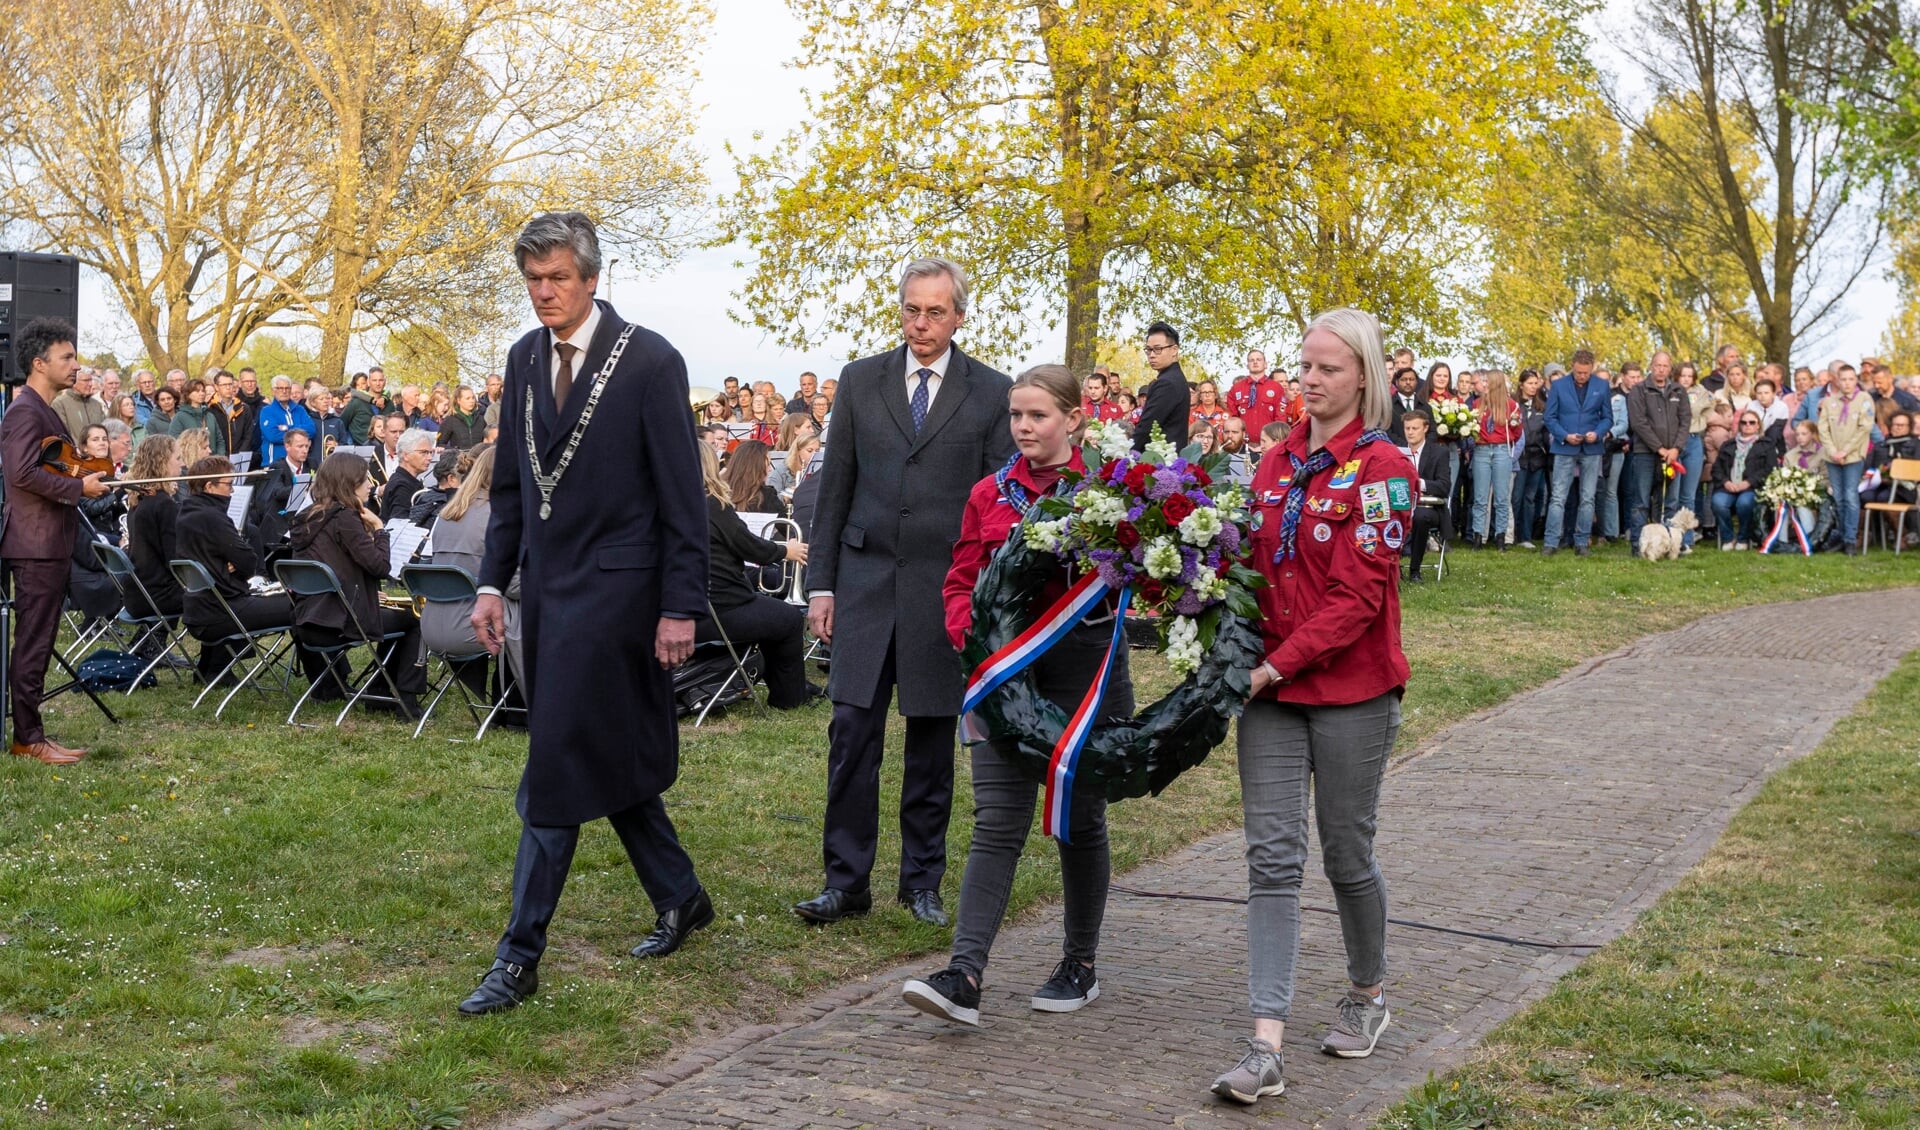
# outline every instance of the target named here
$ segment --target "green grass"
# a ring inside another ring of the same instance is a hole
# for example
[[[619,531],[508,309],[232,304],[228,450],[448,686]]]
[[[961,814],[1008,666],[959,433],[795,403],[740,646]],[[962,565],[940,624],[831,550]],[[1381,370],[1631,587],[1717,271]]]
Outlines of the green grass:
[[[827,710],[777,717],[744,713],[683,737],[683,774],[668,803],[723,917],[671,961],[643,966],[624,956],[653,917],[613,837],[602,823],[585,831],[535,1000],[513,1014],[463,1022],[451,1010],[485,969],[502,923],[517,828],[510,803],[525,746],[511,734],[458,745],[452,720],[412,743],[393,724],[358,718],[342,729],[287,730],[281,708],[237,704],[220,722],[186,710],[190,695],[167,686],[116,701],[127,721],[116,730],[71,696],[52,705],[52,734],[96,751],[84,764],[60,770],[9,758],[0,773],[0,1126],[440,1126],[541,1103],[620,1077],[713,1034],[767,1019],[804,994],[946,946],[948,932],[919,926],[892,906],[823,934],[802,928],[786,907],[817,889]],[[1920,560],[1771,559],[1706,553],[1656,568],[1615,552],[1546,561],[1519,551],[1455,555],[1452,578],[1407,593],[1405,625],[1414,671],[1402,745],[1634,637],[1737,604],[1907,583]],[[1238,797],[1230,745],[1162,796],[1114,808],[1115,867],[1127,867],[1238,822]],[[1036,844],[1023,863],[1012,906],[1018,913],[1058,891],[1056,856]],[[970,836],[964,769],[951,839],[950,900]],[[1144,698],[1167,685],[1157,662],[1136,663]],[[898,860],[885,817],[876,889]],[[886,806],[897,796],[897,764],[888,763]]]
[[[1580,966],[1543,1001],[1496,1031],[1465,1068],[1418,1091],[1380,1123],[1384,1127],[1525,1127],[1822,1126],[1911,1127],[1920,1124],[1920,742],[1915,739],[1914,704],[1920,701],[1920,653],[1910,657],[1811,755],[1779,773],[1739,815],[1705,861],[1617,941]],[[1482,1122],[1457,1117],[1470,1109]]]

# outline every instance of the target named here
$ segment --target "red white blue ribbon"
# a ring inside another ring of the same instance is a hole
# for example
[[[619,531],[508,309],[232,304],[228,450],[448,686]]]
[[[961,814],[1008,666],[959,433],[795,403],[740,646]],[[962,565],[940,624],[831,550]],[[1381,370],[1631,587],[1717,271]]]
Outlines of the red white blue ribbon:
[[[1118,603],[1119,612],[1114,616],[1113,633],[1097,674],[1073,717],[1057,742],[1049,765],[1043,808],[1043,834],[1055,837],[1063,844],[1070,843],[1070,819],[1074,784],[1079,756],[1098,719],[1116,654],[1125,646],[1124,633],[1125,611],[1129,600],[1129,589],[1122,587]]]
[[[1035,623],[980,664],[971,677],[962,700],[961,737],[968,742],[985,741],[987,736],[972,714],[981,702],[1057,644],[1106,597],[1111,588],[1095,572],[1084,575]],[[1098,674],[1057,743],[1050,760],[1043,813],[1043,831],[1067,843],[1073,780],[1078,758],[1096,722],[1117,649],[1124,644],[1124,613],[1130,593],[1123,587],[1115,619],[1114,634]]]
[[[1783,536],[1788,529],[1796,541],[1803,555],[1811,555],[1811,548],[1806,533],[1799,522],[1793,507],[1782,505],[1778,507],[1776,519],[1771,531],[1759,549],[1760,553],[1767,553]]]

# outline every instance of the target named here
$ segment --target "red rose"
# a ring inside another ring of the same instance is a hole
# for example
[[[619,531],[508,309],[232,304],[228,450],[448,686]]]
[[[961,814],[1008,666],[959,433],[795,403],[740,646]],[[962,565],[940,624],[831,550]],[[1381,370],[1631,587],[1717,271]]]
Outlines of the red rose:
[[[1186,495],[1176,494],[1167,498],[1162,504],[1162,511],[1169,525],[1176,526],[1196,509],[1195,505]]]
[[[1148,578],[1142,583],[1141,594],[1149,603],[1157,604],[1163,601],[1165,596],[1165,587],[1159,579]]]
[[[1141,539],[1136,527],[1131,522],[1121,521],[1116,528],[1116,538],[1120,546],[1129,552],[1137,546]]]
[[[1099,468],[1098,477],[1103,482],[1111,481],[1112,476],[1114,472],[1120,465],[1120,460],[1109,460]]]
[[[1148,481],[1154,469],[1150,465],[1143,462],[1134,465],[1127,473],[1124,480],[1124,484],[1127,490],[1136,495],[1144,497]]]
[[[1211,485],[1213,480],[1198,464],[1190,465],[1189,470],[1194,477],[1198,486],[1204,488]]]

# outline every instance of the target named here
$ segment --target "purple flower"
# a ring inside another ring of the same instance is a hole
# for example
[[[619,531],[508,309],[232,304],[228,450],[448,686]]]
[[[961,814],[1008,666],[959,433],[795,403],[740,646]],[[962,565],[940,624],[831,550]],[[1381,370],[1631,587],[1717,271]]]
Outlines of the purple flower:
[[[1173,605],[1173,612],[1178,615],[1192,616],[1197,615],[1208,607],[1208,602],[1192,589],[1187,589]]]
[[[1240,546],[1240,534],[1234,523],[1226,522],[1222,526],[1216,538],[1216,544],[1221,551],[1226,554],[1236,554]]]
[[[1182,567],[1177,579],[1179,583],[1186,584],[1192,581],[1196,573],[1199,556],[1197,550],[1190,546],[1180,546],[1179,551],[1182,558]]]
[[[1137,523],[1144,514],[1146,509],[1146,504],[1143,503],[1132,506],[1127,513],[1127,520],[1133,523]]]
[[[1151,485],[1148,490],[1148,498],[1153,501],[1162,501],[1181,490],[1182,472],[1169,468],[1164,468],[1155,472],[1151,477]]]

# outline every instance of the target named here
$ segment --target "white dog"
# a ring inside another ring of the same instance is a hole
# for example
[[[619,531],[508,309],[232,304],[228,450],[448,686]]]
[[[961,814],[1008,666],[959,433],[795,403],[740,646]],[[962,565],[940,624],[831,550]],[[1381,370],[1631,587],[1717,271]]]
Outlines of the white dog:
[[[1695,515],[1691,509],[1683,507],[1677,511],[1669,523],[1648,523],[1641,528],[1639,540],[1639,555],[1646,560],[1677,559],[1682,553],[1685,532],[1697,529],[1699,524]]]

